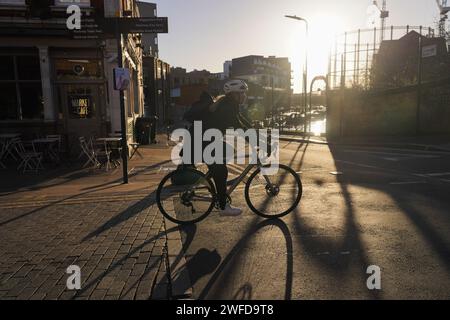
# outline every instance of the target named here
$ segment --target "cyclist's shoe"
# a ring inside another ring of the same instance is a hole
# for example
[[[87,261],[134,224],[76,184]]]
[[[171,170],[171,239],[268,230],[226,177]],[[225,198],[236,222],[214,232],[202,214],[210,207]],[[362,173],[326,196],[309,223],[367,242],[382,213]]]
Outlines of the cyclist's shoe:
[[[227,204],[225,208],[225,209],[219,211],[219,214],[222,216],[238,216],[242,214],[242,209],[234,207],[230,206],[232,205]]]

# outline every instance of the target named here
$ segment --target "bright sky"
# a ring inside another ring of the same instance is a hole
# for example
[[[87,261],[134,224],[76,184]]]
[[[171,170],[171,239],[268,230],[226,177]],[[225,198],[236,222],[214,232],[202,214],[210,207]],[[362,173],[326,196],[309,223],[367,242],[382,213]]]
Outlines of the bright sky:
[[[290,58],[294,72],[294,89],[297,93],[301,87],[301,74],[304,58],[304,23],[284,18],[286,14],[304,17],[310,22],[309,54],[310,58],[309,65],[310,77],[327,73],[329,46],[333,43],[334,33],[358,29],[367,27],[368,20],[367,7],[372,4],[372,0],[279,0],[273,1],[253,0],[152,0],[158,4],[158,16],[169,16],[169,34],[159,35],[160,58],[172,65],[191,69],[206,69],[212,72],[221,72],[224,60],[254,54],[267,56],[272,55]],[[390,16],[386,24],[403,26],[410,25],[431,27],[435,28],[439,13],[435,0],[386,0]]]

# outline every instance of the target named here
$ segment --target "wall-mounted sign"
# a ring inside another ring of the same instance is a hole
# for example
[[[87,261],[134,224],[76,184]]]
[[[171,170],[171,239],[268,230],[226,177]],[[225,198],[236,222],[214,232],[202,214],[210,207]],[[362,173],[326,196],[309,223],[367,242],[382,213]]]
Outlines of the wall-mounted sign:
[[[116,17],[114,18],[85,18],[81,20],[81,29],[77,30],[77,29],[71,31],[73,38],[81,40],[96,39],[113,39],[117,37],[117,32],[124,34],[133,33],[168,33],[168,17],[151,17],[129,18],[120,18]]]
[[[90,0],[54,0],[54,5],[56,6],[60,6],[67,7],[71,5],[77,5],[80,7],[88,7],[88,9],[91,5]]]
[[[130,81],[130,73],[129,69],[125,68],[114,68],[114,89],[119,91],[124,90],[125,90],[129,87]]]
[[[75,74],[79,76],[83,74],[85,70],[85,67],[81,65],[77,64],[73,66],[73,70]]]
[[[97,20],[105,32],[109,32],[114,34],[114,32],[118,31],[121,33],[168,33],[168,17],[140,17],[138,18],[105,18]]]
[[[424,46],[422,49],[422,58],[426,58],[436,56],[437,54],[437,45],[431,45],[427,46]]]
[[[70,109],[71,117],[84,119],[85,118],[91,118],[92,116],[92,111],[91,96],[85,95],[70,95],[68,98],[68,104]]]

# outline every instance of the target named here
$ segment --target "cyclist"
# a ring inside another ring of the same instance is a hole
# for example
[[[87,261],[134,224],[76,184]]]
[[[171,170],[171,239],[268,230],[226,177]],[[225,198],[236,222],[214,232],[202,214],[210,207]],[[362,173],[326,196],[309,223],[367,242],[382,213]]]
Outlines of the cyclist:
[[[220,98],[210,106],[207,114],[204,118],[202,124],[203,130],[214,129],[218,129],[225,135],[227,129],[231,128],[236,129],[240,128],[246,130],[252,127],[250,123],[240,112],[240,107],[247,101],[247,93],[249,88],[245,81],[241,80],[232,80],[225,83],[224,88],[225,96]],[[224,216],[237,216],[241,214],[242,210],[227,204],[226,188],[228,175],[228,170],[225,163],[213,163],[208,166],[215,184],[220,208],[220,214]],[[224,149],[226,144],[224,143]]]

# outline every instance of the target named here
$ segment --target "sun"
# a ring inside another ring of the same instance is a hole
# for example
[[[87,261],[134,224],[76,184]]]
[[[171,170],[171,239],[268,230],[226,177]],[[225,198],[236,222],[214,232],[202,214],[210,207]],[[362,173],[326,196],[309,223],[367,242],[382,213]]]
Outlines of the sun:
[[[291,53],[289,57],[292,63],[292,67],[294,75],[294,91],[299,93],[302,89],[301,83],[302,75],[302,71],[305,61],[305,55],[308,51],[308,84],[314,76],[326,75],[328,71],[329,54],[335,43],[336,35],[343,33],[345,29],[343,21],[338,16],[330,14],[318,14],[305,17],[308,20],[309,32],[308,40],[306,42],[305,33],[305,24],[301,23],[295,24],[293,28],[291,24],[288,35],[283,40],[285,44],[287,51]]]
[[[310,17],[308,45],[309,57],[309,68],[311,72],[311,76],[324,75],[327,73],[330,50],[333,48],[337,34],[344,32],[343,24],[339,17],[328,14],[318,14],[320,15]]]

